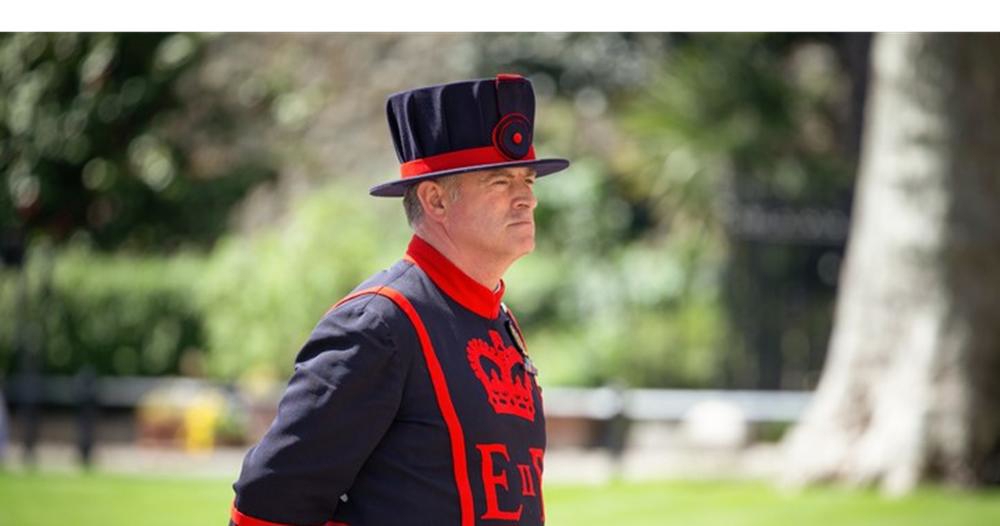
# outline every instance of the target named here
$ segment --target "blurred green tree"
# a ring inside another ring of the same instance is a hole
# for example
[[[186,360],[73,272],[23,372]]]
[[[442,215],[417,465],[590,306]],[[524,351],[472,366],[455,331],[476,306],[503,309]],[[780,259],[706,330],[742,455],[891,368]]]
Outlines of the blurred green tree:
[[[724,250],[721,301],[726,314],[725,356],[720,360],[722,386],[750,388],[810,388],[817,378],[829,331],[838,264],[847,232],[859,116],[865,91],[855,89],[866,63],[866,35],[705,34],[681,36],[651,86],[631,104],[625,119],[637,138],[633,159],[620,173],[646,204],[653,222],[669,234],[700,224],[705,236],[718,236]]]
[[[361,185],[333,182],[326,187],[299,201],[293,214],[279,225],[249,235],[225,237],[216,247],[197,282],[197,304],[203,313],[206,346],[208,350],[206,371],[216,377],[235,378],[248,374],[283,380],[290,373],[295,355],[325,311],[364,279],[397,260],[405,248],[409,232],[399,202],[392,202],[395,221],[389,220],[373,206]]]
[[[225,228],[229,210],[252,185],[273,175],[265,158],[254,158],[210,172],[189,164],[189,152],[181,146],[187,129],[173,117],[186,101],[177,97],[175,87],[184,72],[198,62],[205,38],[199,35],[138,33],[102,34],[15,34],[0,35],[0,178],[4,179],[0,199],[0,223],[18,227],[31,235],[44,233],[58,243],[80,233],[103,249],[126,248],[168,250],[186,242],[209,245]]]
[[[501,34],[482,37],[481,74],[517,70],[531,77],[541,98],[538,136],[543,145],[574,160],[572,174],[539,183],[539,251],[513,269],[514,275],[540,289],[530,294],[511,287],[512,298],[526,305],[525,324],[538,324],[545,347],[567,349],[566,356],[584,357],[572,377],[596,384],[616,380],[639,385],[707,385],[766,388],[809,388],[816,383],[829,332],[838,263],[846,235],[867,61],[867,35],[793,34]],[[539,270],[547,266],[560,269],[533,280],[521,267]]]
[[[4,93],[27,89],[16,119],[29,123],[16,140],[2,142],[0,169],[7,181],[5,217],[63,239],[76,232],[105,248],[168,248],[192,240],[206,245],[218,236],[230,206],[255,179],[268,177],[266,147],[282,143],[282,184],[313,173],[370,178],[375,169],[350,158],[373,158],[386,147],[383,123],[367,126],[373,112],[351,113],[351,106],[379,107],[377,90],[395,87],[400,65],[427,70],[405,54],[451,45],[445,56],[472,58],[480,75],[514,70],[532,77],[540,103],[536,147],[574,160],[571,172],[539,182],[538,250],[511,269],[509,301],[527,327],[547,383],[584,384],[625,383],[640,386],[809,386],[803,371],[818,370],[824,348],[837,261],[836,239],[817,250],[743,228],[774,205],[839,207],[849,197],[850,163],[840,151],[852,141],[843,107],[856,107],[852,77],[843,77],[842,37],[826,35],[601,34],[485,34],[466,39],[173,35],[10,35],[0,41],[0,49],[19,64],[4,80]],[[218,244],[203,264],[177,265],[192,287],[170,278],[161,288],[136,285],[150,299],[191,295],[198,304],[178,307],[178,319],[202,319],[204,330],[185,332],[189,347],[208,349],[209,371],[228,378],[256,367],[285,368],[309,327],[345,287],[374,271],[369,257],[387,264],[402,251],[405,241],[368,246],[361,228],[388,224],[355,207],[364,191],[349,189],[357,203],[340,199],[346,186],[335,184],[309,197],[254,221],[250,230]],[[60,152],[81,139],[90,154],[43,169],[36,145],[50,127],[43,106],[57,116],[86,100],[82,131],[58,135],[52,151]],[[133,77],[149,83],[139,104],[151,112],[102,124],[100,107],[121,105]],[[113,51],[95,87],[81,89],[79,73],[100,40]],[[64,303],[75,318],[88,319],[86,310],[105,301],[94,287],[84,287]],[[235,133],[247,144],[240,155],[219,155],[212,142]],[[63,72],[65,82],[20,88],[40,70]],[[70,258],[103,282],[102,256]],[[148,57],[131,75],[122,73],[123,53]],[[165,269],[136,258],[135,281]],[[87,271],[70,273],[56,265],[57,286],[71,286],[60,274],[88,281]],[[15,105],[0,101],[3,124],[13,118]],[[165,71],[154,68],[160,54],[176,57]],[[172,174],[161,191],[148,184],[164,174]],[[397,204],[378,202],[378,206],[402,219]],[[376,56],[380,69],[350,56]],[[371,133],[378,148],[366,149],[361,139]],[[53,181],[66,185],[50,195],[42,192]],[[143,340],[128,336],[128,346],[144,350]],[[275,117],[273,122],[252,121],[253,114]],[[98,316],[91,325],[113,326]],[[68,198],[66,212],[55,198]],[[123,269],[123,259],[106,266]]]

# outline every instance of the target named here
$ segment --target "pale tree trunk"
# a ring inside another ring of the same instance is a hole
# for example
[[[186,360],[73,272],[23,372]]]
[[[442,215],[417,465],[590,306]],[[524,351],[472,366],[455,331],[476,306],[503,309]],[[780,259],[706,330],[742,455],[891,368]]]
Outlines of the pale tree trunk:
[[[795,486],[818,481],[835,481],[857,485],[879,484],[889,494],[903,494],[925,479],[968,485],[1000,481],[1000,35],[888,34],[877,36],[873,48],[873,74],[852,229],[842,277],[828,359],[812,406],[787,438],[784,482]]]

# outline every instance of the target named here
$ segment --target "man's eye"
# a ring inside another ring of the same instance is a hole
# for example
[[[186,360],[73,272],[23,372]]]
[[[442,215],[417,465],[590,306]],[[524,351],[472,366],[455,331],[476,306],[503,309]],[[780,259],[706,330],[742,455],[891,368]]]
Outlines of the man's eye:
[[[496,179],[498,180],[494,180],[492,184],[495,185],[506,185],[508,181],[505,179]]]

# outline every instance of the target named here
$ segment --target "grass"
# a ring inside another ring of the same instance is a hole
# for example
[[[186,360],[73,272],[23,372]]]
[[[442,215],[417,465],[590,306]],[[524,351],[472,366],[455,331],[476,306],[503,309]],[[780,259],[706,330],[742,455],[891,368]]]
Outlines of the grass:
[[[920,526],[924,525],[983,526],[1000,524],[1000,492],[984,493],[964,493],[938,488],[925,488],[904,499],[888,500],[873,492],[830,489],[813,489],[794,496],[784,494],[764,484],[728,482],[657,482],[653,483],[620,483],[595,488],[569,487],[547,488],[548,524],[552,526],[585,525],[607,525],[650,526],[654,525],[723,526],[825,525],[836,526]]]
[[[646,483],[616,483],[599,486],[546,485],[548,526],[637,526],[658,525],[711,526],[838,525],[919,526],[923,525],[980,526],[1000,524],[1000,492],[964,493],[928,487],[904,499],[886,500],[870,492],[823,489],[811,490],[795,497],[783,495],[763,484],[728,482],[650,482]],[[0,473],[0,526],[46,526],[71,523],[75,526],[158,525],[225,525],[232,496],[229,480],[205,479],[151,478],[103,474],[22,474]]]
[[[232,496],[230,481],[214,479],[148,478],[119,475],[95,474],[9,474],[0,474],[0,526],[53,526],[63,524],[79,526],[171,525],[175,526],[226,525]]]

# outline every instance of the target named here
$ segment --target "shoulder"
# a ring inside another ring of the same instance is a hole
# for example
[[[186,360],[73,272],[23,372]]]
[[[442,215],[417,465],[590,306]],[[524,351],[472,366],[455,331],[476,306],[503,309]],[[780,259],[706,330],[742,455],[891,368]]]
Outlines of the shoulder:
[[[413,264],[404,260],[398,262],[388,269],[378,273],[363,282],[329,309],[320,321],[317,329],[327,326],[348,326],[357,331],[362,331],[381,335],[385,338],[392,339],[409,336],[413,329],[403,305],[419,298],[421,293],[420,280],[422,275]]]
[[[425,273],[411,261],[403,259],[399,261],[389,268],[378,273],[365,280],[343,298],[333,305],[328,313],[351,307],[377,310],[387,319],[404,314],[402,310],[404,304],[411,304],[415,306],[422,306],[435,295],[433,286]]]

